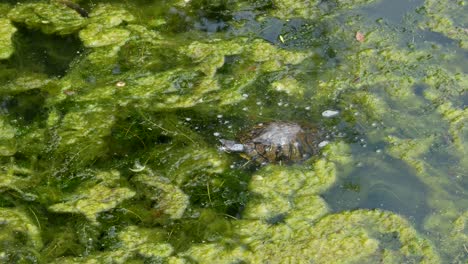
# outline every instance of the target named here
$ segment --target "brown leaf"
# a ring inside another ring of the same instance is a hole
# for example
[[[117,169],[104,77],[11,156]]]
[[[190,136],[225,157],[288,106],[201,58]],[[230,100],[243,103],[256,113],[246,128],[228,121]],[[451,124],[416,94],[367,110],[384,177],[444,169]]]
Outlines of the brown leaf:
[[[361,43],[365,41],[365,37],[364,34],[358,31],[358,33],[357,31],[355,37],[357,41],[361,42]]]

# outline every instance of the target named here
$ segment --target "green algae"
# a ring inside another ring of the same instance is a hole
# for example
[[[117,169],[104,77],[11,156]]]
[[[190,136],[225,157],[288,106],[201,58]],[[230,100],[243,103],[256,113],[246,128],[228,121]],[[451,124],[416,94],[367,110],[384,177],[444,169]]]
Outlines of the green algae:
[[[140,261],[163,261],[168,259],[174,251],[171,245],[166,243],[160,243],[159,240],[161,236],[159,230],[138,227],[136,226],[128,226],[117,235],[120,242],[118,246],[111,251],[107,252],[92,254],[84,258],[63,258],[53,263],[86,263],[90,264],[95,263],[130,263],[133,261],[140,264]]]
[[[12,9],[8,14],[8,17],[11,21],[21,23],[32,29],[36,29],[40,30],[46,34],[54,34],[65,35],[75,33],[85,25],[87,21],[75,11],[56,1],[51,1],[51,3],[31,3],[19,4]]]
[[[420,236],[403,217],[387,212],[363,210],[344,212],[337,214],[328,214],[329,210],[325,202],[317,195],[327,189],[334,180],[335,170],[323,170],[325,160],[316,162],[310,172],[318,177],[308,177],[307,172],[281,166],[265,168],[254,175],[249,187],[254,196],[244,212],[243,219],[235,223],[239,238],[232,241],[236,246],[210,243],[205,245],[194,246],[182,255],[201,263],[219,262],[223,263],[236,262],[259,263],[266,261],[270,263],[298,263],[309,262],[328,263],[335,261],[350,263],[369,262],[380,260],[390,263],[405,261],[417,261],[421,263],[439,263],[439,257],[433,250],[433,245],[426,239]],[[281,176],[287,171],[288,177]]]
[[[280,0],[274,0],[270,2],[275,8],[271,13],[271,15],[284,19],[287,19],[297,17],[313,18],[317,19],[321,18],[329,13],[329,8],[338,8],[340,9],[353,8],[359,5],[366,4],[373,2],[373,0],[351,1],[334,1],[331,3],[324,3],[320,1],[302,1]]]
[[[2,177],[0,181],[0,192],[8,192],[13,191],[19,195],[20,198],[26,201],[35,201],[38,197],[37,195],[27,191],[36,184],[38,179],[35,178],[31,169],[17,166],[11,159],[11,162],[1,167],[1,175]],[[18,198],[18,196],[14,195],[15,198]]]
[[[79,188],[72,194],[68,195],[61,203],[51,205],[49,208],[52,212],[65,213],[79,213],[84,214],[87,219],[93,224],[98,224],[97,220],[98,214],[112,209],[125,200],[132,198],[135,194],[135,192],[127,188],[122,188],[115,186],[114,179],[108,179],[108,176],[97,175],[96,179],[100,181],[102,177],[102,182],[93,186],[90,188],[84,184],[83,189]],[[119,176],[117,172],[105,172],[101,174],[108,174],[115,177]]]
[[[424,4],[421,8],[420,12],[424,12],[427,18],[420,23],[420,27],[432,30],[432,31],[440,33],[452,39],[456,40],[459,44],[459,46],[466,49],[468,46],[467,28],[463,28],[463,24],[467,21],[466,12],[467,8],[466,1],[451,1],[446,3],[442,3],[438,1],[426,0]]]
[[[1,129],[0,132],[1,132],[0,141],[1,142],[0,153],[1,156],[9,156],[13,155],[16,151],[16,143],[14,139],[16,133],[15,128],[9,125],[2,119],[0,119],[1,123],[0,124]]]
[[[462,177],[466,168],[466,75],[464,66],[453,66],[457,56],[436,44],[414,39],[415,26],[441,33],[458,42],[460,52],[465,48],[461,18],[452,17],[453,3],[446,8],[432,1],[425,1],[414,25],[405,25],[414,38],[381,21],[374,22],[363,17],[359,8],[377,1],[172,1],[156,4],[146,3],[147,10],[137,11],[142,3],[92,3],[76,1],[90,11],[87,18],[58,1],[40,1],[35,3],[20,3],[0,8],[0,24],[5,32],[0,39],[0,190],[1,259],[7,262],[58,263],[329,263],[434,263],[466,261],[466,180]],[[289,119],[301,122],[317,122],[331,139],[318,156],[292,166],[268,165],[257,168],[217,149],[220,136],[229,138],[253,123]],[[353,188],[358,192],[369,192],[375,185],[398,196],[397,185],[384,181],[395,173],[405,174],[400,178],[417,179],[427,190],[427,196],[419,198],[432,210],[415,223],[408,220],[412,217],[383,209],[349,208],[336,211],[324,194],[347,179],[356,169],[356,164],[373,168],[382,176],[368,184],[369,188]],[[67,36],[84,47],[66,61],[67,70],[54,76],[31,64],[21,69],[17,53],[26,51],[12,41],[17,33],[16,28],[28,33],[39,30],[45,35]],[[275,42],[264,35],[268,28],[241,34],[229,30],[262,24],[273,17],[284,24],[297,22],[303,26],[277,33]],[[326,109],[340,109],[339,118],[327,119],[318,117]],[[409,170],[388,169],[390,158],[407,165]],[[207,33],[210,23],[221,22],[227,28]],[[365,39],[361,42],[355,39],[357,31],[364,32]],[[375,153],[356,150],[361,147],[376,148]]]
[[[0,249],[0,259],[3,262],[13,262],[28,261],[25,263],[35,263],[39,258],[39,250],[43,247],[43,243],[40,232],[40,229],[27,214],[24,210],[12,208],[2,208],[0,211],[0,224],[2,227],[0,234],[0,238],[2,242]]]
[[[168,215],[170,219],[179,219],[183,216],[185,211],[189,205],[189,199],[188,195],[184,193],[181,189],[176,186],[171,184],[168,179],[160,176],[138,175],[134,179],[142,185],[142,188],[144,188],[145,196],[149,196],[150,201],[155,201],[155,210],[160,210],[164,214]]]
[[[1,37],[0,42],[0,59],[5,59],[9,58],[14,51],[13,43],[12,40],[12,36],[16,31],[17,30],[8,19],[2,18],[0,18],[0,29],[1,27],[0,33]]]
[[[295,208],[296,203],[300,205],[304,203],[303,200],[310,202],[308,209],[315,213],[304,215],[304,220],[309,219],[313,219],[327,212],[327,207],[321,200],[313,197],[321,188],[325,188],[334,182],[334,177],[333,170],[330,176],[328,172],[334,168],[323,168],[327,165],[322,162],[317,162],[317,175],[313,172],[302,171],[299,169],[276,167],[267,168],[254,175],[248,188],[252,194],[252,198],[243,213],[244,219],[261,219],[269,221],[279,217],[280,219],[286,216],[289,211]],[[315,203],[311,202],[317,200]]]
[[[135,193],[125,188],[108,188],[98,184],[96,187],[86,191],[87,192],[79,191],[70,198],[66,198],[65,202],[58,204],[51,205],[49,209],[54,212],[65,213],[83,213],[92,223],[96,223],[97,214],[101,212],[115,208],[117,204],[124,200],[132,197]]]
[[[434,253],[431,243],[418,235],[412,227],[402,218],[387,212],[373,211],[355,211],[338,214],[331,214],[323,218],[313,225],[271,225],[257,221],[240,221],[237,228],[242,243],[248,246],[247,248],[242,246],[232,247],[213,244],[194,246],[184,255],[200,263],[211,262],[217,262],[228,263],[238,261],[252,263],[260,263],[266,261],[273,263],[300,263],[313,261],[319,263],[328,263],[332,261],[351,263],[357,263],[362,262],[371,263],[382,259],[386,263],[395,263],[407,261],[416,261],[420,263],[439,263],[439,256]],[[367,228],[361,227],[364,221]]]
[[[123,45],[130,35],[129,31],[123,28],[116,28],[124,22],[130,22],[134,20],[134,17],[126,10],[115,6],[102,4],[97,6],[90,14],[89,24],[79,33],[80,38],[85,46],[93,48],[98,47],[108,46],[110,45],[119,46]]]
[[[121,43],[123,44],[125,40],[130,36],[130,32],[124,29],[107,29],[99,24],[96,23],[89,25],[84,29],[80,33],[80,37],[86,47],[99,47],[117,44]]]

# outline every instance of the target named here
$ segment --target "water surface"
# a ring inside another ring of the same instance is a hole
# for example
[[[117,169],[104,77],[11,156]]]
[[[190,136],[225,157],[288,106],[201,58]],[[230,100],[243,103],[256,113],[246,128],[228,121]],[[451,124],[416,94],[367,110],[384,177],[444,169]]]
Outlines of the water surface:
[[[0,4],[0,22],[4,32],[0,38],[0,210],[0,262],[11,263],[259,263],[367,263],[465,263],[467,259],[467,134],[467,6],[465,1],[152,1],[82,1],[66,1],[10,1]],[[322,141],[330,142],[317,155],[297,164],[257,164],[234,153],[219,152],[220,139],[236,139],[257,123],[287,121],[319,127]],[[329,110],[340,112],[334,117],[323,117],[322,112]]]

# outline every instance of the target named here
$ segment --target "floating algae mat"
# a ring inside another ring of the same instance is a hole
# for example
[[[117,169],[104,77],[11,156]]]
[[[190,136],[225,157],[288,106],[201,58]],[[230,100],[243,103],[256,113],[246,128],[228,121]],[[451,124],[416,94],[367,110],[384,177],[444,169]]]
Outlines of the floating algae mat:
[[[233,1],[175,0],[171,1],[38,0],[32,1],[1,1],[0,12],[0,263],[468,263],[468,131],[466,126],[468,114],[468,8],[465,0],[417,0],[413,1],[369,0],[295,1],[287,0]],[[259,123],[289,122],[317,127],[321,134],[318,152],[298,162],[260,164],[220,149],[222,139],[234,139]]]

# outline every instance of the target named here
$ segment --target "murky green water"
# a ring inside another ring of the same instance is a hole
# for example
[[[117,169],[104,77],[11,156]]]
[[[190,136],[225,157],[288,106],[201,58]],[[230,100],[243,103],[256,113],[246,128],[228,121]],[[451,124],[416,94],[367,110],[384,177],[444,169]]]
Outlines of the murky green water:
[[[90,1],[46,0],[42,1],[3,1],[0,8],[0,263],[466,263],[468,259],[467,132],[468,10],[466,1],[413,0],[409,1],[291,1],[283,0],[247,1]],[[316,156],[295,165],[269,164],[261,166],[236,154],[219,151],[220,139],[232,139],[256,124],[272,121],[290,121],[320,127],[320,140],[329,142]],[[339,111],[337,116],[325,117],[322,113],[327,110]]]

